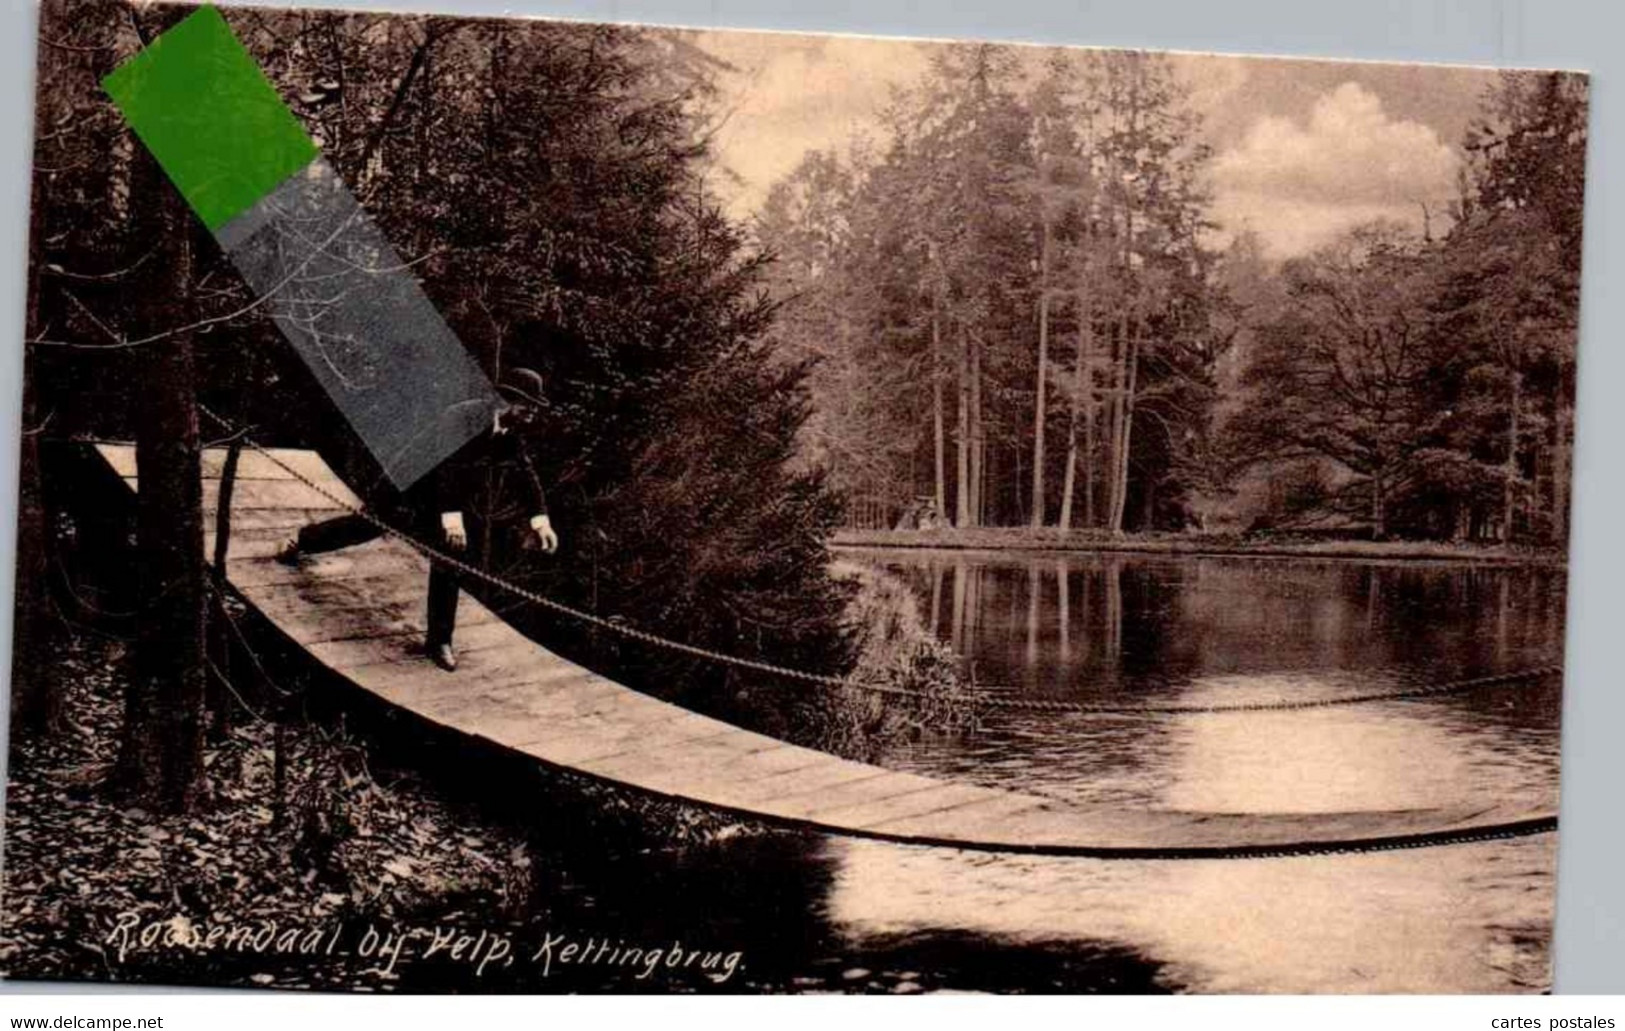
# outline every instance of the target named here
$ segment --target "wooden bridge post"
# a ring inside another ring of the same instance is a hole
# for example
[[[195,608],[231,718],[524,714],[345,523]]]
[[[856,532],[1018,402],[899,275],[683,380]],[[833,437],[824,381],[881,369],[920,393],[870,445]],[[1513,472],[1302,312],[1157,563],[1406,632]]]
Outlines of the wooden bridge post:
[[[240,436],[230,442],[220,478],[215,518],[216,535],[209,574],[213,603],[209,608],[210,625],[208,629],[209,650],[213,657],[213,670],[208,682],[211,686],[207,703],[213,717],[211,724],[212,735],[217,741],[229,734],[232,724],[231,701],[227,694],[231,686],[223,681],[232,675],[231,648],[229,638],[225,632],[227,585],[225,571],[229,543],[233,489],[243,444]]]
[[[231,522],[232,499],[235,481],[243,445],[242,439],[239,435],[230,442],[219,482],[216,515],[216,538],[212,556],[213,568],[211,572],[217,588],[225,584],[224,572],[228,551]]]

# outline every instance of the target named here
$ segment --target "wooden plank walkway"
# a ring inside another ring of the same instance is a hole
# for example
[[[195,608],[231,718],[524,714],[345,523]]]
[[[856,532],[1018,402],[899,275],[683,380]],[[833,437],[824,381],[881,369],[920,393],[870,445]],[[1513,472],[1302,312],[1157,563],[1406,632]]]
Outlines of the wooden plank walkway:
[[[1247,856],[1417,845],[1546,830],[1556,821],[1548,814],[1480,807],[1313,814],[1244,814],[1080,808],[1035,796],[889,770],[785,743],[655,699],[598,676],[524,637],[466,595],[458,616],[459,671],[443,673],[421,654],[427,561],[408,545],[388,538],[304,560],[296,570],[271,559],[279,543],[299,526],[343,511],[270,460],[250,450],[243,452],[235,486],[226,578],[247,602],[316,660],[368,692],[438,724],[549,764],[663,796],[777,823],[838,834],[983,850],[1122,857],[1171,858]],[[312,451],[279,450],[271,454],[353,505],[357,498]],[[215,510],[224,450],[204,452],[206,554],[213,555]],[[137,485],[133,447],[102,443],[97,450],[133,490]]]

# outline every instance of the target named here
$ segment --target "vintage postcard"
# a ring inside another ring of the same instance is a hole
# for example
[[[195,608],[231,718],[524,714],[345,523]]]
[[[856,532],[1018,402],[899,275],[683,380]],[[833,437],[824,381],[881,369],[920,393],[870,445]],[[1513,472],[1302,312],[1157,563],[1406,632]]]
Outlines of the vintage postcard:
[[[45,0],[40,23],[25,347],[26,361],[0,964],[7,978],[340,991],[683,993],[1533,993],[1549,990],[1587,100],[1584,74],[296,9]]]

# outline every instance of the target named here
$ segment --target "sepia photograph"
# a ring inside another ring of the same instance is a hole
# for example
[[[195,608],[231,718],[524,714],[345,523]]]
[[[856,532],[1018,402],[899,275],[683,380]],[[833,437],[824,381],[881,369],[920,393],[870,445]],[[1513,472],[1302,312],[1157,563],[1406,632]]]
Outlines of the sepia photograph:
[[[334,992],[682,994],[1535,994],[1550,993],[1588,100],[1584,72],[122,0],[45,0],[40,9],[28,245],[10,734],[0,886],[0,978]]]

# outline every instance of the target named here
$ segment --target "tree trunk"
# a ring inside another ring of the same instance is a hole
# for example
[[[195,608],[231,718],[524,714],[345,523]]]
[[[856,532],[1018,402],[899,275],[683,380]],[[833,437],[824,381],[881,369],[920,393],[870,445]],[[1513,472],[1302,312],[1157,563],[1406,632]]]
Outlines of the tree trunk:
[[[14,726],[22,733],[39,734],[57,726],[63,715],[61,688],[48,673],[48,658],[52,651],[45,637],[52,627],[46,587],[49,570],[48,529],[43,500],[38,440],[41,429],[32,378],[25,370],[23,409],[23,432],[20,457],[16,587],[14,604],[13,713]]]
[[[39,443],[45,427],[39,411],[35,381],[38,366],[31,352],[25,349],[23,382],[16,581],[14,600],[12,694],[14,725],[19,732],[37,734],[53,728],[63,719],[62,690],[53,677],[46,676],[46,660],[53,650],[47,638],[56,623],[50,616],[48,589],[50,536],[43,495]],[[42,215],[45,206],[41,197],[35,197],[30,216],[30,250],[32,267],[28,278],[25,314],[26,333],[30,338],[39,332],[40,279],[45,261]]]
[[[983,499],[985,448],[982,405],[982,346],[980,336],[973,333],[969,337],[970,371],[970,436],[971,440],[970,463],[970,525],[979,526],[983,523]]]
[[[1087,335],[1088,341],[1090,366],[1086,368],[1082,380],[1084,440],[1082,456],[1084,465],[1083,495],[1084,499],[1084,526],[1093,529],[1097,523],[1096,514],[1097,479],[1096,474],[1097,429],[1098,407],[1096,396],[1094,374],[1092,366],[1094,345],[1092,326]]]
[[[1075,491],[1078,452],[1077,434],[1079,418],[1079,402],[1074,398],[1071,405],[1068,428],[1066,457],[1064,467],[1059,512],[1056,527],[1063,530],[1070,529],[1072,524],[1073,502],[1073,495]]]
[[[963,323],[958,323],[958,412],[956,442],[957,460],[956,521],[955,525],[962,528],[971,525],[970,458],[971,445],[970,430],[970,376],[968,342]]]
[[[1552,456],[1552,482],[1551,538],[1555,542],[1564,542],[1568,536],[1568,517],[1569,503],[1568,496],[1570,469],[1568,443],[1568,429],[1570,421],[1570,413],[1560,396],[1554,404]]]
[[[931,359],[933,402],[935,514],[937,519],[945,519],[947,515],[946,491],[945,444],[943,375],[940,323],[941,310],[940,299],[940,282],[933,285],[933,302],[931,324]]]
[[[1517,500],[1517,488],[1519,479],[1518,460],[1522,382],[1521,370],[1514,367],[1511,371],[1509,421],[1506,458],[1504,464],[1502,541],[1509,543],[1513,539]]]
[[[1382,540],[1386,538],[1386,506],[1385,487],[1383,475],[1380,471],[1372,476],[1373,492],[1372,510],[1373,532],[1373,539]]]
[[[1111,437],[1111,475],[1106,527],[1113,535],[1121,533],[1126,496],[1135,374],[1137,370],[1137,349],[1133,335],[1137,334],[1139,293],[1133,282],[1135,243],[1135,197],[1124,195],[1123,199],[1123,233],[1121,254],[1122,288],[1125,295],[1120,299],[1123,309],[1118,321],[1118,336],[1113,388],[1114,414]],[[1140,116],[1138,66],[1130,71],[1127,108],[1125,114],[1128,137],[1132,141],[1138,137]],[[1124,170],[1119,163],[1115,173],[1121,181]]]
[[[233,501],[243,442],[240,436],[230,442],[219,480],[214,517],[215,538],[208,572],[211,597],[206,612],[206,653],[213,663],[206,681],[209,689],[206,701],[208,741],[214,742],[222,740],[231,733],[233,712],[230,695],[233,675],[231,643],[226,633],[226,565],[230,549]]]
[[[1092,403],[1092,373],[1089,367],[1092,360],[1092,322],[1087,293],[1081,284],[1077,295],[1077,351],[1073,377],[1065,472],[1061,500],[1061,511],[1056,525],[1063,530],[1072,529],[1078,465],[1080,457],[1078,446],[1078,432],[1080,420],[1089,419],[1085,424],[1085,432],[1092,445],[1092,416],[1086,415]],[[1090,459],[1093,447],[1086,446],[1081,457],[1086,466]],[[1088,489],[1086,485],[1086,507],[1088,504]],[[1086,401],[1086,389],[1090,396]],[[1087,477],[1086,484],[1092,483]]]
[[[1115,505],[1111,515],[1110,531],[1114,534],[1122,533],[1125,513],[1129,471],[1139,352],[1139,335],[1137,332],[1124,342],[1128,351],[1127,364],[1127,374],[1123,396],[1119,399],[1120,413],[1120,439],[1117,455]]]
[[[1132,300],[1123,298],[1123,311],[1118,322],[1118,346],[1112,450],[1112,475],[1109,506],[1107,514],[1107,528],[1114,535],[1122,533],[1128,479],[1134,397],[1136,386],[1138,358],[1138,340],[1142,330],[1139,290],[1132,287],[1134,246],[1135,240],[1133,198],[1125,198],[1124,235],[1121,258],[1124,290],[1133,289]],[[1131,82],[1130,128],[1137,124],[1138,108],[1137,83]]]
[[[1105,494],[1106,524],[1109,529],[1111,515],[1116,506],[1115,492],[1117,484],[1115,472],[1121,428],[1123,385],[1126,381],[1126,334],[1123,322],[1120,317],[1111,331],[1111,364],[1106,389],[1106,402],[1107,414],[1101,460],[1106,467]]]
[[[1048,285],[1051,243],[1051,233],[1046,204],[1043,217],[1039,281],[1039,334],[1034,409],[1034,433],[1031,512],[1030,525],[1036,529],[1045,525],[1045,482],[1046,381],[1047,375],[1049,315],[1049,298]]]
[[[163,812],[186,812],[195,802],[202,774],[205,690],[205,599],[199,439],[194,389],[193,344],[191,332],[175,332],[143,347],[144,383],[137,393],[136,458],[139,489],[137,504],[137,571],[143,603],[139,616],[133,675],[126,695],[125,722],[115,784],[125,798]],[[153,332],[191,320],[191,219],[168,184],[160,182],[151,158],[142,156],[148,196],[157,210],[152,234],[165,254],[152,264],[155,280],[149,293],[147,327]]]
[[[1125,482],[1122,472],[1125,443],[1125,432],[1130,373],[1130,326],[1125,313],[1117,321],[1109,399],[1111,414],[1107,438],[1108,442],[1105,459],[1107,471],[1105,528],[1112,533],[1118,532]]]

